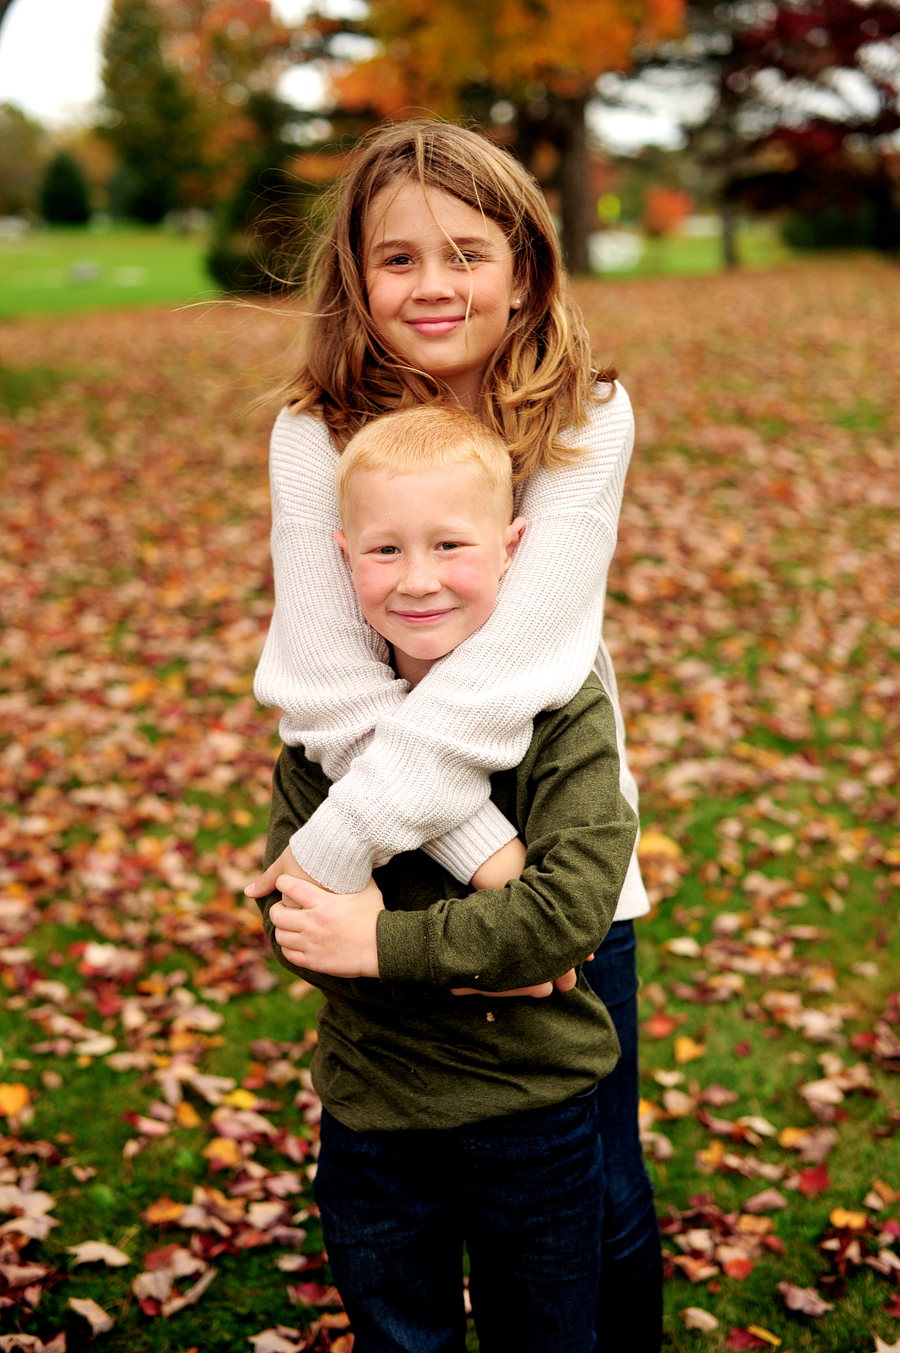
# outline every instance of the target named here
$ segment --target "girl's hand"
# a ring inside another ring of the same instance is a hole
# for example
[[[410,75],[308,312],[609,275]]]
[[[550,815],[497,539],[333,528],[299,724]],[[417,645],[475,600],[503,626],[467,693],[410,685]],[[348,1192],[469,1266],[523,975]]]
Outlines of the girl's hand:
[[[471,886],[477,890],[489,888],[504,888],[510,880],[519,878],[525,865],[526,851],[523,843],[517,836],[482,863],[471,879]]]
[[[551,995],[555,989],[565,993],[577,986],[577,974],[574,968],[554,980],[533,986],[499,992],[491,992],[473,988],[457,988],[451,989],[451,994],[458,996],[480,995],[494,998],[499,997],[528,997],[541,999]]]
[[[503,888],[510,880],[519,878],[525,866],[526,852],[524,844],[517,836],[486,860],[471,878],[471,885],[477,890],[488,888]],[[495,997],[517,997],[526,996],[539,999],[551,995],[554,989],[565,993],[577,985],[577,974],[573,968],[553,981],[529,987],[503,992],[486,992],[471,988],[457,988],[451,990],[451,994],[460,996],[477,994]]]
[[[281,875],[288,875],[322,887],[298,865],[288,845],[273,864],[256,880],[245,887],[244,892],[246,896],[255,898],[266,897],[276,890],[276,880]]]
[[[361,892],[353,894],[332,894],[314,884],[283,873],[276,879],[276,887],[284,894],[284,901],[272,905],[269,915],[275,926],[274,938],[288,961],[300,967],[342,978],[379,977],[376,931],[378,915],[384,906],[381,893],[372,878]]]

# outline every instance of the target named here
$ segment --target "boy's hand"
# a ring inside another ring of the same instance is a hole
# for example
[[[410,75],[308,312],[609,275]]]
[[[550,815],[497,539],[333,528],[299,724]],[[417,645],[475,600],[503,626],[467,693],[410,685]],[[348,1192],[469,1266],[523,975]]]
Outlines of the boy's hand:
[[[278,877],[285,874],[301,879],[321,888],[321,886],[298,865],[288,845],[273,864],[256,880],[245,887],[244,894],[249,897],[257,898],[266,897],[276,890],[276,882]]]
[[[523,843],[517,836],[502,847],[480,865],[471,879],[471,886],[477,890],[489,888],[503,888],[510,880],[519,878],[525,865],[526,851]]]
[[[376,929],[378,915],[384,906],[381,894],[373,878],[360,893],[335,895],[315,885],[283,873],[276,879],[276,887],[284,894],[284,901],[273,905],[269,914],[275,926],[274,938],[288,961],[300,967],[342,978],[379,977]]]

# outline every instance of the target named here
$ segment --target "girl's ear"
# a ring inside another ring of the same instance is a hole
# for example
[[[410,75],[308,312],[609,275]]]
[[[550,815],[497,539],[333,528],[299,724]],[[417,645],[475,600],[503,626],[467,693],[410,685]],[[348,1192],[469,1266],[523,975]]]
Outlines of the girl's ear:
[[[504,553],[501,572],[501,578],[511,564],[513,555],[518,545],[527,523],[524,518],[518,517],[506,528],[503,539]]]
[[[346,537],[343,530],[337,530],[333,532],[333,538],[338,545],[352,574],[352,566]]]

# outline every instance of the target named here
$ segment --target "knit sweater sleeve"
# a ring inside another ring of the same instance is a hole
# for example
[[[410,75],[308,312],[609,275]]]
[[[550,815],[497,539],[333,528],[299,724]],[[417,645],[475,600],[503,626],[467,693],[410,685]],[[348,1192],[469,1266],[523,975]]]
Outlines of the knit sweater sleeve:
[[[290,842],[296,858],[311,875],[339,892],[363,888],[373,866],[400,852],[438,841],[445,851],[442,861],[459,880],[468,880],[488,854],[471,854],[471,838],[450,835],[488,803],[490,773],[519,764],[529,745],[536,713],[566,705],[585,680],[594,660],[601,635],[605,577],[615,546],[624,479],[633,444],[633,417],[626,391],[617,386],[611,399],[592,407],[589,424],[568,434],[572,444],[585,449],[579,458],[561,470],[538,470],[527,480],[517,505],[528,524],[489,621],[432,669],[414,691],[383,691],[381,678],[346,673],[346,688],[356,710],[375,712],[375,732],[365,749],[355,756],[326,799]],[[356,601],[344,609],[322,607],[314,632],[305,632],[288,613],[296,598],[276,591],[278,626],[292,625],[293,646],[320,644],[336,624],[347,626]],[[298,549],[299,541],[282,547],[276,526],[273,549]],[[267,681],[259,682],[259,698],[276,693]]]
[[[286,745],[302,745],[309,759],[320,765],[330,780],[338,782],[369,745],[378,722],[399,712],[409,688],[391,670],[386,642],[365,622],[333,532],[341,526],[334,487],[338,457],[323,421],[311,415],[293,415],[283,410],[276,421],[271,440],[272,553],[275,583],[275,608],[253,688],[260,703],[282,709],[279,734]],[[417,843],[464,882],[468,882],[479,865],[516,835],[516,829],[486,797],[480,804],[476,796],[469,819],[453,826],[440,841]],[[294,843],[298,860],[314,878],[338,891],[348,891],[352,882],[365,882],[371,867],[394,854],[390,840],[366,839],[370,863],[358,865],[362,842],[355,842],[349,860],[352,874],[340,873],[341,837],[329,842],[339,868],[326,859],[327,826],[322,823],[315,851],[303,842]]]

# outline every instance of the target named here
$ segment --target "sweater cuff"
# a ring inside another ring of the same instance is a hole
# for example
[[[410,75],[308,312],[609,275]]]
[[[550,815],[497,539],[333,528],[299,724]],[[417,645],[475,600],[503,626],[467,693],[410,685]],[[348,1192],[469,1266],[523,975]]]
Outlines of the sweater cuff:
[[[389,855],[379,859],[370,845],[351,833],[346,822],[335,812],[331,800],[326,798],[311,817],[290,839],[290,848],[298,864],[325,889],[342,894],[359,892],[366,886],[375,867],[387,862]]]
[[[443,867],[460,883],[468,884],[480,866],[494,854],[517,836],[517,830],[490,799],[468,820],[437,838],[422,845],[421,849]]]
[[[384,911],[378,914],[376,932],[380,981],[386,982],[427,982],[432,979],[428,967],[428,948],[426,922],[428,911]]]

